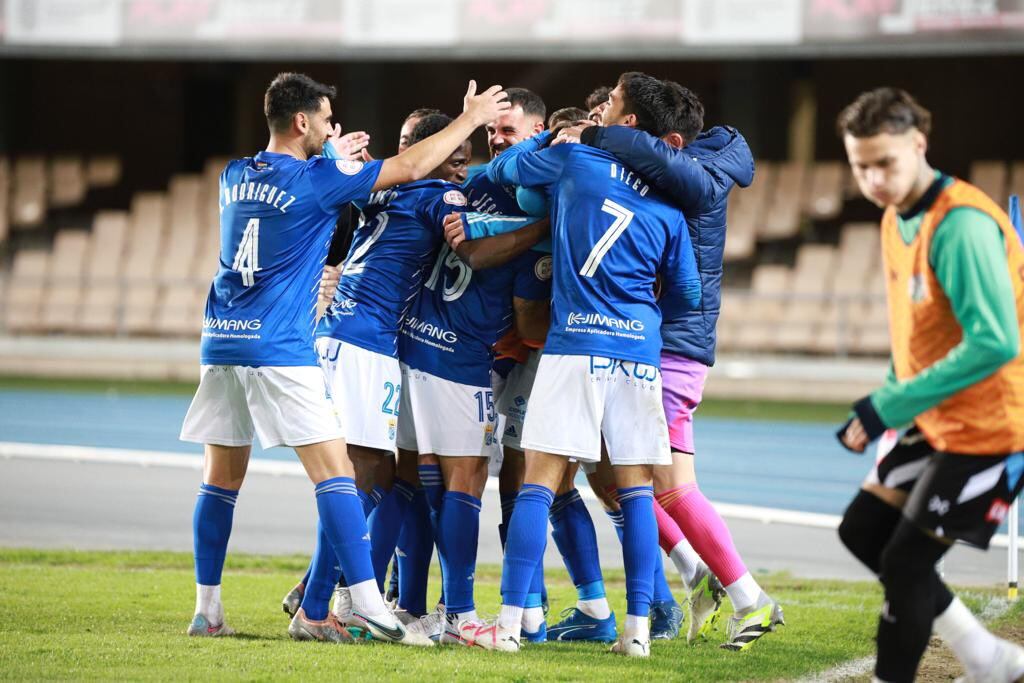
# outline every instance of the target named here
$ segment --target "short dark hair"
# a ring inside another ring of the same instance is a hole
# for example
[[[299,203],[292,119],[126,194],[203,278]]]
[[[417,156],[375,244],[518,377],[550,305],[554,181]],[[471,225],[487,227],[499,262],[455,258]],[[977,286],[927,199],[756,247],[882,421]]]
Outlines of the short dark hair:
[[[704,107],[695,93],[675,82],[661,80],[639,72],[628,72],[621,75],[618,83],[624,94],[624,112],[635,114],[637,121],[637,128],[657,137],[661,137],[671,132],[678,132],[688,142],[695,138],[703,128]]]
[[[541,97],[532,91],[525,88],[515,87],[504,89],[511,107],[522,106],[524,114],[528,116],[535,116],[539,118],[543,121],[546,117],[546,107],[544,102]]]
[[[336,88],[318,82],[301,73],[283,72],[276,76],[266,90],[264,102],[264,112],[271,132],[282,132],[287,131],[295,114],[301,112],[309,114],[317,112],[322,107],[322,98],[333,99],[336,95]]]
[[[547,125],[549,129],[553,129],[556,125],[568,122],[571,123],[587,119],[588,112],[576,107],[566,107],[557,110],[551,114],[548,120]]]
[[[424,115],[410,133],[408,144],[411,146],[436,133],[444,129],[454,120],[449,116],[442,113]]]
[[[404,122],[414,118],[421,119],[427,116],[442,113],[440,110],[433,108],[417,108],[411,112],[405,117]]]
[[[927,136],[931,130],[931,113],[923,107],[908,93],[901,89],[890,87],[883,87],[860,94],[855,101],[843,109],[837,119],[837,132],[840,138],[848,134],[858,138],[871,137],[882,133],[901,134],[912,128],[917,129]]]
[[[600,86],[588,95],[585,101],[585,106],[588,112],[608,100],[609,95],[611,88],[607,86]]]

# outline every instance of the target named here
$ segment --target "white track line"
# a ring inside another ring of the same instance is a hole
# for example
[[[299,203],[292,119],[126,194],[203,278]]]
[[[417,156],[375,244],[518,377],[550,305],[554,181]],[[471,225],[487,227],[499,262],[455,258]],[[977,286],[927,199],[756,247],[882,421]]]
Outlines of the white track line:
[[[203,456],[180,453],[112,448],[104,448],[12,442],[0,442],[0,457],[40,459],[111,464],[125,464],[146,467],[172,467],[202,470]],[[760,522],[766,524],[785,524],[826,529],[837,529],[841,516],[783,509],[724,503],[714,503],[714,507],[725,517]],[[278,476],[306,476],[301,464],[295,461],[251,459],[248,468],[248,472]],[[1005,548],[1009,544],[1005,533],[994,536],[991,545]],[[497,479],[491,476],[487,483],[487,490],[496,491],[498,487]],[[584,499],[597,500],[588,487],[579,492]]]

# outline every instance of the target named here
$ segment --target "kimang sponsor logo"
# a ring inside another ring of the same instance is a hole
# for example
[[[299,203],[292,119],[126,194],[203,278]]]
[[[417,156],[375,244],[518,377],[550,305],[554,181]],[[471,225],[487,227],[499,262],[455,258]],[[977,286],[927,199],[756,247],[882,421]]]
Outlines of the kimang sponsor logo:
[[[226,331],[257,331],[261,329],[262,323],[260,319],[252,319],[248,320],[238,319],[222,319],[211,317],[205,317],[203,327],[206,329]]]
[[[420,320],[414,317],[408,317],[405,322],[405,327],[412,331],[427,337],[443,341],[449,344],[455,344],[459,341],[456,333],[437,326],[429,322]]]
[[[595,312],[589,313],[583,313],[569,312],[567,319],[568,326],[587,325],[592,325],[639,332],[644,331],[644,324],[641,320],[629,319],[629,320],[613,318],[609,316]]]

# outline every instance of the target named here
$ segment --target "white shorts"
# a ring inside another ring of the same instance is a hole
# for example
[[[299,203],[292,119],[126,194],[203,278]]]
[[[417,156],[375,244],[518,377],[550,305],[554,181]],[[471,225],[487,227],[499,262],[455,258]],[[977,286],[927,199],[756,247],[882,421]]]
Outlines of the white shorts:
[[[662,400],[661,370],[650,365],[595,356],[553,355],[544,354],[540,360],[522,440],[523,448],[567,456],[583,462],[598,462],[601,457],[601,438],[603,434],[612,465],[671,464],[667,425]]]
[[[541,351],[532,349],[526,362],[516,364],[509,373],[506,379],[498,401],[498,411],[506,418],[501,440],[502,445],[518,450],[523,450],[521,440],[528,405],[541,356]]]
[[[336,408],[345,428],[345,436],[348,444],[395,452],[402,382],[399,361],[395,358],[377,353],[328,337],[316,339],[316,349],[323,374],[327,381]]]
[[[444,456],[465,456],[490,457],[500,450],[497,438],[497,416],[491,388],[461,384],[410,368],[402,363],[403,386],[397,443],[401,449]]]
[[[200,383],[183,423],[180,440],[222,446],[251,446],[255,432],[264,448],[280,446],[301,446],[344,437],[342,425],[332,403],[321,371],[316,367],[263,367],[202,365]]]

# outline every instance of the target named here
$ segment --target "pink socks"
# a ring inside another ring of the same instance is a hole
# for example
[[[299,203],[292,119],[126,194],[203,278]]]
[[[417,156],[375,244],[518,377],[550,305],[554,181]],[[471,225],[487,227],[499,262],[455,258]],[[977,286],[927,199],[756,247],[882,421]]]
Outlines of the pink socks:
[[[725,522],[700,491],[695,481],[683,486],[666,491],[656,496],[656,514],[662,510],[675,522],[677,532],[681,531],[678,539],[684,536],[724,586],[728,586],[745,574],[747,570],[735,547]],[[659,539],[663,549],[671,537],[671,528],[665,533],[662,529],[662,520],[659,515]]]

